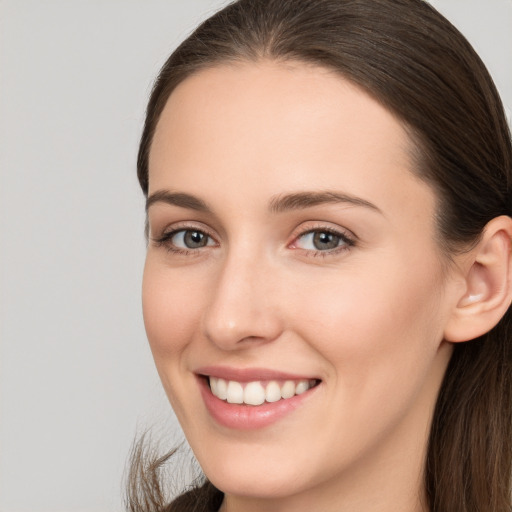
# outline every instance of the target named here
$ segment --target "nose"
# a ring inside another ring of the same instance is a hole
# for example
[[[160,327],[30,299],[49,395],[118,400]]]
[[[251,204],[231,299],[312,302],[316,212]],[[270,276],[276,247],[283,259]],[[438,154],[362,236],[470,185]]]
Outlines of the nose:
[[[279,337],[282,330],[282,320],[276,298],[276,279],[275,272],[259,258],[253,258],[234,254],[227,257],[218,274],[206,309],[203,318],[203,332],[208,340],[223,350],[236,350],[272,341]]]

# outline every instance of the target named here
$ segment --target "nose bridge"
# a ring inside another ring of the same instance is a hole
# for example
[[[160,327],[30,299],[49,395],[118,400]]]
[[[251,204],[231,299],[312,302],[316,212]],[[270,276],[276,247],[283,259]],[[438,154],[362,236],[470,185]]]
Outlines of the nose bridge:
[[[261,252],[256,253],[248,247],[239,247],[227,252],[212,290],[208,306],[205,311],[203,321],[204,333],[210,341],[225,350],[238,349],[244,341],[263,342],[274,340],[280,333],[280,323],[276,308],[272,306],[272,272],[267,260]]]

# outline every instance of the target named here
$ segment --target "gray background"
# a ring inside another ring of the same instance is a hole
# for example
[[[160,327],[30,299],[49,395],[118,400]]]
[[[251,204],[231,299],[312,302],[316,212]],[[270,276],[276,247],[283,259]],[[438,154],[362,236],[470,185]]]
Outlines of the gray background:
[[[135,157],[146,101],[153,77],[173,47],[203,18],[225,2],[217,0],[0,0],[0,457],[0,512],[92,512],[121,511],[121,480],[127,454],[135,433],[154,423],[160,429],[175,422],[160,387],[145,338],[140,305],[140,284],[145,248],[143,236],[143,200],[135,176]],[[489,67],[507,105],[512,106],[512,0],[438,0],[433,3],[466,34]]]

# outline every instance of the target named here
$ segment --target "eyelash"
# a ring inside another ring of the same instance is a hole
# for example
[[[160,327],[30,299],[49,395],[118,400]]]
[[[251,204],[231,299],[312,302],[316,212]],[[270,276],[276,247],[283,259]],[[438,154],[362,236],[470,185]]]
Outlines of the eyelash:
[[[179,255],[188,256],[198,256],[200,253],[199,249],[202,249],[203,247],[195,249],[186,249],[178,247],[172,244],[172,240],[179,232],[194,232],[201,233],[213,241],[214,237],[203,228],[198,228],[194,226],[180,226],[168,232],[164,232],[161,236],[151,239],[157,247],[164,247],[168,252]]]
[[[287,246],[295,250],[300,250],[308,257],[327,257],[336,255],[347,250],[356,245],[356,240],[345,232],[324,226],[320,226],[306,230],[294,235],[293,242]],[[206,230],[197,228],[194,226],[180,226],[168,232],[164,232],[161,236],[151,239],[157,247],[165,247],[166,250],[174,254],[185,256],[199,256],[202,251],[199,250],[210,246],[208,245],[194,249],[193,248],[187,249],[175,246],[171,241],[178,233],[195,232],[201,233],[210,239],[215,241],[214,237]],[[326,233],[338,237],[343,244],[332,249],[322,250],[312,250],[293,247],[296,242],[313,233]]]
[[[323,258],[337,255],[348,250],[356,245],[356,241],[354,237],[350,236],[345,232],[332,228],[324,226],[320,226],[311,228],[301,232],[294,237],[294,241],[292,242],[292,246],[308,235],[315,233],[319,233],[332,235],[339,238],[339,239],[342,244],[334,248],[325,250],[314,250],[295,248],[293,249],[302,251],[308,257],[323,257]]]

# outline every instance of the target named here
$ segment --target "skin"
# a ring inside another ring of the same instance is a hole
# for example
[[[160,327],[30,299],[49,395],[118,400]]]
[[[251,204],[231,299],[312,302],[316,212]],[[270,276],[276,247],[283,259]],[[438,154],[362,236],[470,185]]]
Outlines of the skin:
[[[150,235],[143,284],[143,306],[146,329],[161,381],[190,444],[207,477],[226,494],[222,511],[277,511],[410,512],[426,510],[422,480],[427,437],[437,394],[453,348],[442,336],[465,286],[457,265],[447,265],[436,240],[434,217],[436,198],[431,188],[412,173],[411,144],[401,123],[392,114],[357,87],[330,71],[304,64],[264,62],[213,67],[186,79],[172,94],[158,123],[150,155],[149,196],[162,191],[190,194],[208,205],[208,212],[155,200],[148,209]],[[264,429],[238,431],[217,425],[205,408],[194,371],[204,365],[223,365],[238,368],[265,368],[321,378],[320,386],[296,410]],[[275,212],[268,204],[289,193],[334,192],[359,198],[363,202],[328,202]],[[328,250],[314,246],[308,231],[335,230],[353,241]],[[158,242],[168,232],[186,228],[207,233],[207,246],[187,250],[179,236]]]

